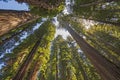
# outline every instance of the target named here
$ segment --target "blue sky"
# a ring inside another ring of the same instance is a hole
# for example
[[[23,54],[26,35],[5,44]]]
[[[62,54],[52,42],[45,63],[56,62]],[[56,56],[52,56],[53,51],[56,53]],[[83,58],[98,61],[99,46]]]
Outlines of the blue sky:
[[[10,0],[7,2],[2,1],[4,0],[0,0],[0,9],[4,9],[17,10],[29,10],[29,8],[27,4],[23,3],[21,4],[17,2],[14,0]]]

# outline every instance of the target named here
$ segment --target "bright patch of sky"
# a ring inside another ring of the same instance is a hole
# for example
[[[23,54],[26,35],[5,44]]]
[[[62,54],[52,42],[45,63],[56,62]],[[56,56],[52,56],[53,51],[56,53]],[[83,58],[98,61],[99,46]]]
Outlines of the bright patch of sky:
[[[54,17],[53,19],[53,23],[54,23],[56,27],[56,30],[55,37],[59,36],[57,35],[62,35],[65,40],[67,37],[68,36],[70,36],[69,32],[66,30],[62,28],[58,28],[61,27],[59,25],[59,21],[58,23],[57,17]]]
[[[69,32],[64,29],[56,29],[56,32],[55,37],[59,36],[57,35],[62,35],[64,39],[66,39],[68,35],[70,36]]]
[[[82,19],[82,20],[84,24],[82,25],[84,25],[86,29],[89,29],[91,26],[95,25],[94,22],[94,21]]]
[[[71,0],[65,0],[65,7],[63,11],[64,14],[68,14],[67,15],[72,13],[71,3],[72,5]]]
[[[2,0],[0,0],[0,9],[4,9],[13,10],[27,10],[28,11],[29,10],[29,6],[27,4],[23,3],[19,3],[14,0],[8,0],[8,2],[6,2]]]

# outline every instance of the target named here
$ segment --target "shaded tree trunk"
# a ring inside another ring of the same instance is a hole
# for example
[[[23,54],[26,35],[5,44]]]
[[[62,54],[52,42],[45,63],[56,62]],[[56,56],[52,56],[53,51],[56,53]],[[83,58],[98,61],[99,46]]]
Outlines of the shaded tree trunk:
[[[84,80],[89,80],[85,71],[83,68],[78,56],[80,56],[76,53],[73,53],[74,57],[76,60],[79,66],[79,70],[80,69],[82,74],[84,78]],[[77,55],[76,57],[74,56]]]
[[[68,31],[72,36],[80,47],[84,52],[85,54],[90,60],[95,67],[98,72],[99,74],[100,72],[101,77],[105,80],[119,80],[120,78],[120,69],[114,64],[107,60],[104,56],[100,55],[100,53],[95,49],[91,46],[81,37],[69,26],[66,27],[66,28]]]
[[[104,54],[101,54],[106,56],[107,54],[107,59],[110,60],[110,59],[119,67],[120,67],[120,63],[118,59],[118,57],[112,55],[110,51],[107,50],[109,49],[104,48],[103,45],[102,46],[100,42],[93,39],[93,36],[89,35],[87,35],[89,36],[85,35],[89,41],[90,40],[92,43],[94,44],[92,44],[95,48],[101,50],[98,52],[100,52]],[[102,52],[106,52],[104,53]]]
[[[9,10],[0,10],[0,36],[1,36],[9,32],[9,31],[22,26],[23,25],[32,21],[34,21],[32,20],[36,18],[39,16],[35,16],[29,13],[31,12],[27,11],[23,11]]]
[[[38,47],[40,44],[42,38],[40,38],[36,43],[29,54],[28,55],[26,59],[22,65],[21,66],[17,73],[13,79],[14,80],[23,80],[24,77],[26,72],[27,71],[30,64],[33,59],[34,56],[36,51],[38,48]]]
[[[79,69],[81,72],[84,79],[85,80],[89,80],[85,71],[83,68],[81,63],[78,57],[78,54],[76,53],[71,54],[73,55],[73,57],[76,61],[79,67]],[[74,64],[74,61],[72,61],[72,64]],[[74,65],[74,67],[75,67],[75,66]],[[77,68],[76,67],[76,69],[77,69]],[[78,72],[79,72],[79,71],[78,70]]]
[[[55,80],[58,80],[58,74],[59,76],[58,71],[58,54],[56,53],[55,57],[56,55],[56,71]]]
[[[0,45],[2,45],[13,38],[20,34],[28,28],[28,26],[27,26],[22,29],[22,30],[15,33],[11,35],[9,35],[11,36],[6,38],[0,42]],[[34,21],[38,19],[39,19],[39,17],[35,17],[37,18],[31,19],[31,20],[27,22],[22,24],[21,26],[20,24],[21,27]]]
[[[27,77],[27,80],[36,80],[37,79],[37,75],[39,70],[40,63],[38,59],[34,64],[34,68],[33,66],[32,70],[30,70],[30,72]]]

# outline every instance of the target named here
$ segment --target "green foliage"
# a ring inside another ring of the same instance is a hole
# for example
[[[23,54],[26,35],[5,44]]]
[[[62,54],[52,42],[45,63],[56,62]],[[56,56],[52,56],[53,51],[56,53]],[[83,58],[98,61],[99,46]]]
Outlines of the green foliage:
[[[84,19],[100,20],[105,21],[115,22],[119,22],[120,16],[119,18],[120,12],[119,14],[120,5],[116,3],[119,3],[119,0],[118,2],[116,1],[107,3],[107,2],[103,0],[99,1],[101,0],[98,1],[94,0],[76,0],[75,5],[74,4],[73,9],[74,15],[76,15]],[[97,4],[92,4],[90,3],[95,3]],[[82,7],[79,5],[83,5],[83,6]],[[86,4],[90,4],[92,5],[88,5]],[[84,6],[85,5],[86,5],[88,6]],[[115,20],[116,19],[118,20]]]
[[[64,8],[63,2],[62,4],[57,7],[57,8],[50,10],[42,8],[31,6],[30,5],[30,9],[31,13],[44,17],[49,17],[47,16],[52,17],[53,17],[60,13]]]

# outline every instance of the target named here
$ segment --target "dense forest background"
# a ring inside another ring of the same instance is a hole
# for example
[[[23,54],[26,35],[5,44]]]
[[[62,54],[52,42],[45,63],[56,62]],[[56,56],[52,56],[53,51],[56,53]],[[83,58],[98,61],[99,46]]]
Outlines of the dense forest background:
[[[16,4],[23,5],[23,4],[27,6],[27,10],[21,9],[21,10],[16,8],[17,6],[13,6],[16,7],[12,9],[4,9],[4,4],[2,8],[0,7],[0,80],[120,80],[120,0],[0,0],[0,5],[4,3],[10,5],[9,2],[12,1]]]

